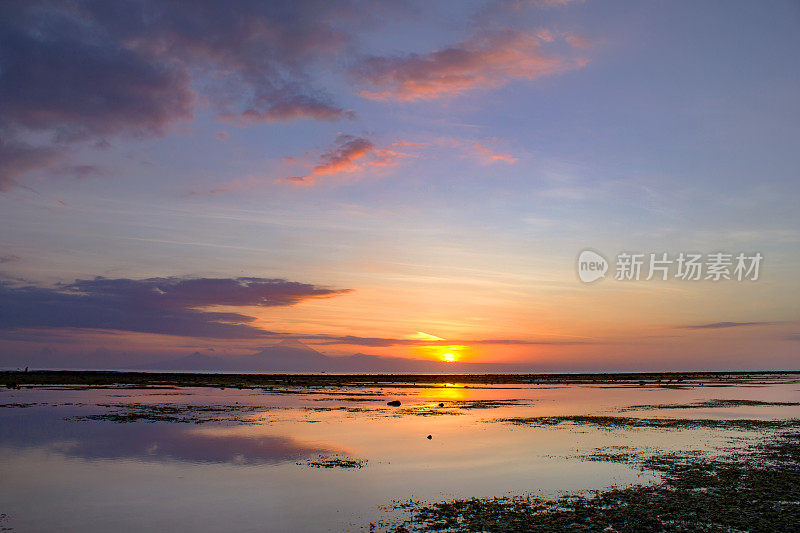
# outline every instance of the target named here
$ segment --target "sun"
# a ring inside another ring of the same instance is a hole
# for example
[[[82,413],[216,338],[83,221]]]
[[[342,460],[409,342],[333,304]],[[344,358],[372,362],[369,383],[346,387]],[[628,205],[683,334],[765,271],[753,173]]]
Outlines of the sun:
[[[438,344],[434,345],[423,345],[413,348],[421,358],[449,363],[460,362],[465,360],[469,354],[469,347],[464,345],[454,344],[449,345]]]

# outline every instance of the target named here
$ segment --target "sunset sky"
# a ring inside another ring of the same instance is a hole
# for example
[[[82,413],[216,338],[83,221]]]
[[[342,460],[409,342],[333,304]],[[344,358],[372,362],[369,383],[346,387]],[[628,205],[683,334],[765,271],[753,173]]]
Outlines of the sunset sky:
[[[249,354],[286,339],[298,340],[328,355],[366,354],[470,362],[528,363],[532,371],[588,370],[797,369],[800,365],[800,5],[796,2],[696,2],[515,0],[491,2],[192,2],[14,1],[0,5],[0,367],[33,366],[80,358],[108,368],[197,352],[225,356]],[[614,259],[620,253],[762,253],[759,280],[615,280]],[[605,279],[586,285],[577,278],[576,257],[589,247],[612,263]]]

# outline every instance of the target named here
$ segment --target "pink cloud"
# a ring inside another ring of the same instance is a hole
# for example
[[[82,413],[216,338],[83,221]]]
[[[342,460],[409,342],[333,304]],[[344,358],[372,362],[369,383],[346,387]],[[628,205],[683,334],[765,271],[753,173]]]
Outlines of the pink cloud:
[[[319,156],[316,163],[309,173],[281,179],[277,181],[306,185],[314,184],[319,177],[355,173],[370,168],[388,167],[397,165],[400,159],[411,156],[409,154],[398,150],[397,148],[408,145],[401,142],[382,147],[365,138],[348,135],[340,135],[332,147]]]
[[[306,164],[309,168],[307,172],[275,180],[271,177],[250,175],[230,181],[206,192],[194,191],[187,193],[186,198],[207,194],[213,195],[250,189],[270,183],[287,183],[304,186],[317,185],[319,178],[362,173],[370,169],[377,170],[398,165],[401,159],[415,156],[401,149],[410,149],[422,147],[426,143],[419,143],[400,141],[387,145],[377,145],[372,141],[363,137],[340,134],[331,147],[318,155],[310,154],[311,158],[286,156],[282,160],[282,165],[295,165]]]
[[[207,194],[217,194],[247,190],[273,183],[284,183],[299,186],[313,186],[319,184],[322,179],[354,175],[359,177],[370,171],[377,172],[383,169],[399,165],[403,159],[420,157],[431,158],[452,157],[453,152],[460,153],[464,157],[473,158],[484,164],[505,163],[510,165],[519,161],[518,157],[498,147],[504,145],[503,140],[494,137],[479,139],[462,139],[451,137],[441,137],[422,142],[416,141],[400,140],[387,144],[379,144],[365,137],[340,134],[329,148],[319,153],[307,152],[300,157],[286,156],[281,161],[283,166],[294,165],[306,167],[306,171],[278,179],[262,175],[250,175],[235,179],[204,192],[193,191],[185,195],[189,197]]]
[[[543,44],[555,39],[553,34],[545,30],[539,30],[533,33],[507,32],[470,39],[461,43],[425,54],[410,54],[403,56],[366,58],[350,72],[359,83],[371,87],[360,91],[361,95],[370,99],[406,101],[428,100],[457,95],[473,89],[500,87],[513,80],[522,79],[531,80],[582,66],[586,62],[553,54],[543,49]]]
[[[472,147],[475,153],[485,162],[499,162],[514,163],[518,161],[518,158],[514,157],[510,154],[497,152],[485,146],[479,142],[476,142]]]
[[[225,113],[219,115],[220,120],[240,126],[247,126],[255,123],[264,122],[287,121],[302,119],[311,119],[329,121],[333,121],[341,119],[354,119],[356,115],[353,111],[341,109],[319,101],[304,99],[285,102],[273,105],[266,110],[260,111],[251,108],[237,114]]]
[[[466,156],[477,159],[482,163],[488,164],[500,162],[509,163],[516,163],[520,159],[506,151],[502,151],[496,146],[504,144],[502,139],[492,137],[479,140],[471,139],[464,139],[453,137],[440,137],[428,143],[413,143],[421,148],[429,147],[446,151],[455,151],[460,152]]]
[[[568,35],[564,38],[569,44],[576,48],[582,49],[586,49],[590,48],[593,44],[591,40],[585,36],[575,35]]]

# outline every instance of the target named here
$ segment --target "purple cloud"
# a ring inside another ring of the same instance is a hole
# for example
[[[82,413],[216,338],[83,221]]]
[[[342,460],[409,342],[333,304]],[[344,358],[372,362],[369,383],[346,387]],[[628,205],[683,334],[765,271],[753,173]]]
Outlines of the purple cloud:
[[[280,279],[250,278],[190,278],[110,279],[100,277],[89,280],[80,280],[54,288],[16,287],[0,283],[0,330],[13,330],[21,328],[80,328],[228,339],[261,338],[275,334],[250,325],[256,318],[239,313],[210,311],[203,308],[213,306],[255,306],[262,307],[291,306],[308,299],[329,297],[345,294],[350,290],[329,289]]]
[[[146,0],[120,2],[84,1],[37,1],[0,3],[0,125],[5,151],[15,150],[16,158],[0,157],[0,189],[15,185],[17,175],[53,163],[42,154],[33,159],[31,150],[65,150],[62,143],[88,139],[99,143],[109,136],[145,137],[163,135],[175,122],[192,119],[199,93],[214,105],[222,117],[242,123],[301,119],[330,120],[353,117],[353,113],[336,106],[311,80],[312,66],[343,51],[350,45],[349,33],[339,27],[349,21],[370,16],[345,4],[310,0],[278,3],[246,0],[224,3],[208,0],[161,2]],[[58,146],[23,150],[13,145],[36,131],[51,134]]]
[[[107,171],[104,169],[95,165],[72,165],[54,169],[54,174],[72,177],[78,179],[84,179],[92,177],[101,177],[107,175]]]
[[[0,191],[6,190],[11,187],[20,185],[16,179],[31,170],[54,163],[60,158],[59,150],[48,147],[38,147],[16,142],[10,142],[0,135]]]

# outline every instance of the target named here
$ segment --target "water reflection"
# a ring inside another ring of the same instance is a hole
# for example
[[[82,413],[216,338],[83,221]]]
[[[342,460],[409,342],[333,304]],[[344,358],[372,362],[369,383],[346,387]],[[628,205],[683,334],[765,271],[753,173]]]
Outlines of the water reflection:
[[[187,429],[181,424],[118,424],[98,422],[70,422],[49,413],[41,413],[37,416],[0,416],[0,446],[19,448],[40,448],[67,456],[90,460],[105,459],[130,459],[144,461],[178,461],[194,463],[216,463],[238,465],[274,464],[299,460],[324,454],[343,453],[342,449],[323,444],[302,441],[291,437],[274,435],[242,435],[204,430]]]
[[[502,422],[512,417],[617,416],[717,419],[739,418],[784,419],[800,417],[797,380],[760,386],[687,386],[679,388],[579,385],[545,386],[469,386],[457,383],[438,386],[374,385],[281,390],[188,388],[175,391],[112,389],[46,389],[0,390],[0,426],[0,510],[12,518],[10,526],[20,531],[257,531],[353,531],[382,517],[380,507],[411,498],[424,501],[530,493],[539,497],[554,497],[572,491],[657,482],[657,476],[633,465],[607,460],[586,460],[613,452],[653,454],[684,450],[713,453],[718,446],[744,446],[759,433],[701,427],[672,430],[654,427],[602,428],[592,424],[518,425]],[[367,462],[364,468],[312,468],[307,461],[320,455],[356,458]],[[385,405],[392,398],[403,402],[398,408]]]

